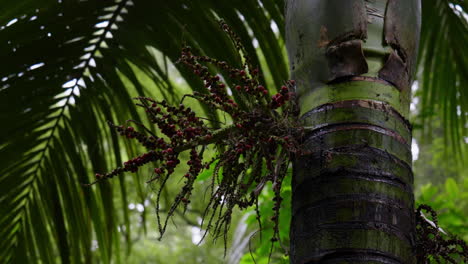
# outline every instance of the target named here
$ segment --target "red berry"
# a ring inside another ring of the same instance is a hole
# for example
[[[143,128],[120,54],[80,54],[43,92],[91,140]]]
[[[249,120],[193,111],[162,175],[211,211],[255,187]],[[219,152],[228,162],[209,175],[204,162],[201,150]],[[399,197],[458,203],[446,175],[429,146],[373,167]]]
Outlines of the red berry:
[[[173,149],[171,148],[167,148],[165,151],[166,153],[171,154],[173,153]]]
[[[284,102],[284,98],[283,95],[279,94],[275,94],[272,98],[272,100],[279,104],[282,104]]]

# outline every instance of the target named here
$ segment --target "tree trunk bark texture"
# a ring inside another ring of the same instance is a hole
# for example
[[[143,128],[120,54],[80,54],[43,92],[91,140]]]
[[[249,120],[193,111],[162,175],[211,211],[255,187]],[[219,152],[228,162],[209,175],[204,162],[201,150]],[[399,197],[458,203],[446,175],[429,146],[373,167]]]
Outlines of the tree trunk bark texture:
[[[286,8],[286,40],[292,77],[296,81],[300,107],[305,129],[303,145],[306,154],[297,158],[294,164],[291,235],[291,263],[415,263],[414,250],[415,236],[414,203],[411,147],[411,127],[408,121],[412,76],[414,71],[419,40],[420,20],[420,0],[288,0]]]

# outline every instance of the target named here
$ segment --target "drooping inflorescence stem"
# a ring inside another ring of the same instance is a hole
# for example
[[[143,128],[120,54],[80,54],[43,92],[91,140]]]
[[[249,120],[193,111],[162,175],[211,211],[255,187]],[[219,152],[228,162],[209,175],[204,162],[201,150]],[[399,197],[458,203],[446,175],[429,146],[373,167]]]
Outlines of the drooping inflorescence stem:
[[[190,47],[184,48],[178,62],[184,65],[203,81],[208,93],[194,93],[186,96],[194,98],[212,110],[224,113],[230,123],[219,129],[210,128],[204,119],[186,105],[172,106],[165,101],[160,101],[145,97],[135,98],[138,106],[143,107],[151,123],[147,125],[128,120],[138,126],[120,126],[109,123],[122,136],[137,141],[149,151],[125,162],[122,166],[104,174],[96,173],[96,182],[108,179],[125,172],[135,172],[142,166],[149,163],[157,164],[153,175],[146,183],[160,182],[160,187],[157,194],[157,215],[159,230],[162,236],[165,231],[168,221],[178,207],[188,208],[195,182],[202,171],[212,166],[213,170],[210,198],[203,214],[202,226],[216,237],[221,236],[225,239],[231,220],[232,212],[236,206],[241,209],[258,204],[258,197],[269,181],[275,195],[273,212],[274,234],[270,241],[277,241],[279,237],[278,225],[281,202],[280,192],[283,180],[287,172],[292,156],[300,153],[299,142],[303,132],[299,123],[295,97],[295,82],[291,80],[286,82],[275,95],[270,95],[268,89],[259,82],[260,71],[254,68],[240,40],[225,23],[221,22],[221,28],[228,33],[242,59],[242,68],[236,68],[223,61],[204,56],[194,55]],[[167,182],[173,178],[174,170],[180,163],[180,154],[185,151],[189,151],[188,170],[184,175],[184,183],[172,204],[165,220],[161,222],[159,208],[161,193]],[[231,96],[226,83],[221,80],[220,76],[209,72],[213,66],[227,74],[232,82],[231,88],[236,90],[236,97]],[[208,160],[204,157],[204,149],[211,144],[217,152],[215,158]]]

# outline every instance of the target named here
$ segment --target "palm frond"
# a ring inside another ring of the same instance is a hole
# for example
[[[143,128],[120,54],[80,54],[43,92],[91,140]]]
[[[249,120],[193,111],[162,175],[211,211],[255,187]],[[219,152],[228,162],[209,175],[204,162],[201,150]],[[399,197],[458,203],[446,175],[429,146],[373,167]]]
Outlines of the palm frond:
[[[159,50],[170,62],[177,62],[181,46],[190,45],[202,53],[234,64],[240,61],[227,37],[218,29],[217,18],[223,18],[240,35],[255,64],[261,66],[253,42],[253,35],[257,38],[269,71],[278,87],[287,77],[287,66],[277,36],[270,26],[272,19],[282,29],[282,1],[263,0],[259,1],[161,1],[29,1],[9,1],[3,4],[0,16],[0,120],[3,125],[0,134],[0,263],[34,263],[40,260],[44,263],[91,263],[98,259],[104,263],[119,262],[122,236],[128,246],[130,242],[127,194],[129,181],[138,186],[144,182],[139,175],[129,178],[120,177],[118,182],[100,184],[90,189],[80,184],[91,182],[93,172],[105,171],[122,162],[121,147],[131,156],[136,150],[119,142],[106,126],[107,119],[119,124],[130,118],[139,120],[139,114],[132,101],[132,96],[152,94],[175,100],[182,95],[169,80],[167,67],[154,56],[154,50]],[[205,91],[203,85],[177,64],[181,75],[194,90]],[[158,91],[149,91],[138,77],[136,71],[141,71],[152,80]],[[122,204],[116,205],[115,194],[120,192]],[[120,224],[126,227],[125,235],[117,231]],[[97,250],[92,241],[97,241]]]
[[[421,70],[420,77],[422,111],[421,116],[425,132],[430,133],[432,119],[437,118],[442,119],[448,149],[456,153],[458,158],[463,158],[468,146],[465,142],[468,136],[467,132],[468,120],[468,91],[466,86],[468,82],[468,51],[466,47],[468,40],[468,18],[467,14],[468,8],[466,1],[433,0],[435,1],[422,1],[423,23],[422,22],[421,48],[419,65]]]

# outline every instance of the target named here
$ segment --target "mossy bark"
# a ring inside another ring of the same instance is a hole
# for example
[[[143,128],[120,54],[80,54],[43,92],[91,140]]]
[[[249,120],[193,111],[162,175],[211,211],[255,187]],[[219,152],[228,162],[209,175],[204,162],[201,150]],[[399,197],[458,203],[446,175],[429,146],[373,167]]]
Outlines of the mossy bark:
[[[291,263],[415,263],[414,252],[415,234],[413,180],[411,165],[411,127],[408,121],[412,74],[416,57],[420,23],[420,2],[416,0],[348,0],[289,0],[287,4],[287,46],[290,59],[292,78],[296,80],[302,117],[306,132],[302,145],[307,154],[297,158],[294,164],[291,235]]]

